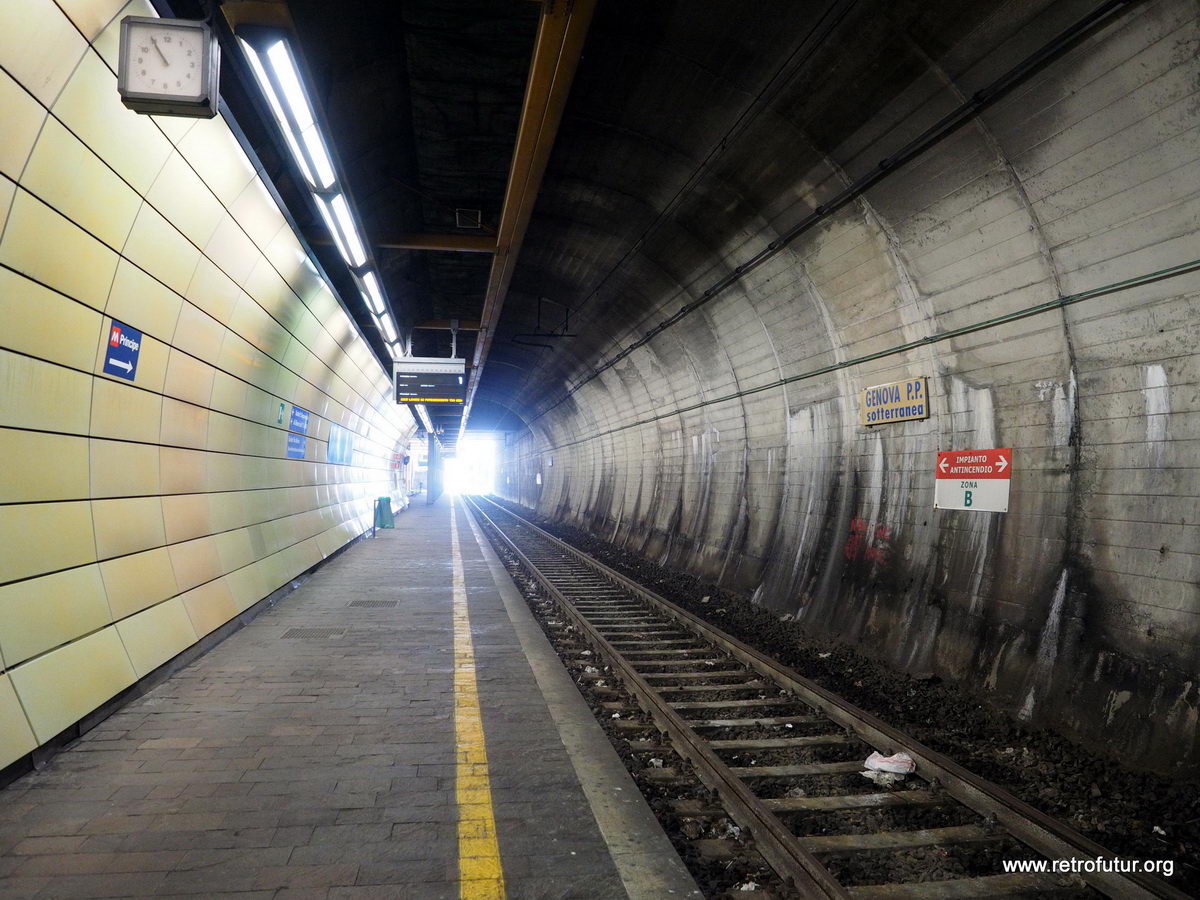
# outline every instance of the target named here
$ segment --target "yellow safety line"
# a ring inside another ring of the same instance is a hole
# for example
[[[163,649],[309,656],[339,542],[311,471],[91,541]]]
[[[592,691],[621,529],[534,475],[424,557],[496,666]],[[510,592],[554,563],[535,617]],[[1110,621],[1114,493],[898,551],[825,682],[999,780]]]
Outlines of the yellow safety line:
[[[504,900],[506,894],[491,798],[490,779],[477,685],[475,660],[454,503],[451,504],[451,542],[453,566],[453,608],[455,669],[454,682],[456,754],[456,798],[459,810],[458,833],[460,900]]]

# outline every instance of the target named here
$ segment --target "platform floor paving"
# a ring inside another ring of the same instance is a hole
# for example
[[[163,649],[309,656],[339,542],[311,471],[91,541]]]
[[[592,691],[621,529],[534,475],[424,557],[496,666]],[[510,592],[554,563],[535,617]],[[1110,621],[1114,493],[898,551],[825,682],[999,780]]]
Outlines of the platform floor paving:
[[[460,881],[452,596],[451,517],[460,543],[495,824],[506,895],[513,898],[659,898],[697,895],[692,881],[461,502],[444,499],[434,506],[416,505],[397,517],[397,527],[349,548],[242,630],[97,726],[46,764],[0,791],[0,898],[183,896],[258,898],[455,898],[471,894]]]

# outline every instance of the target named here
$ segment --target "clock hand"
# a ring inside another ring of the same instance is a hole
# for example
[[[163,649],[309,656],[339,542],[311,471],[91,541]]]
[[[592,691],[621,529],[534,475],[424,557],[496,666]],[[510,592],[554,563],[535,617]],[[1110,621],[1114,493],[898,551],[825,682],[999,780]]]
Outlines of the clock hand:
[[[163,62],[165,66],[169,66],[169,62],[163,53],[157,42],[155,38],[151,37],[151,41]]]

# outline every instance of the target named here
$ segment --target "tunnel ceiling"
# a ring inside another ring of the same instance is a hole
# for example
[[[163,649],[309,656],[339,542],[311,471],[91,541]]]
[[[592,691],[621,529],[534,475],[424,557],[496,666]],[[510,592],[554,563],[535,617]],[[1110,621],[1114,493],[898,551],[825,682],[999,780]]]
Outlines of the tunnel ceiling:
[[[766,225],[781,233],[794,222],[772,220],[772,208],[799,177],[930,67],[1001,4],[988,0],[861,2],[601,0],[597,10],[471,413],[471,428],[514,430],[563,397],[567,387],[621,347],[616,337],[644,331],[661,318],[650,314],[663,303],[687,303],[723,271],[716,252]],[[541,4],[520,0],[364,0],[350,7],[321,0],[289,0],[301,43],[365,229],[376,239],[399,232],[493,234],[500,214]],[[375,248],[400,329],[453,318],[479,320],[491,259],[490,254]],[[370,322],[354,287],[265,120],[264,110],[236,59],[223,75],[222,91],[292,214],[361,323]],[[449,356],[450,332],[419,328],[411,332],[414,355]],[[784,119],[808,144],[783,148],[771,123]],[[456,209],[480,210],[481,229],[459,228]],[[202,15],[206,10],[182,1],[172,4],[177,15]],[[475,335],[459,335],[458,355],[471,358]],[[683,279],[708,270],[697,284]]]

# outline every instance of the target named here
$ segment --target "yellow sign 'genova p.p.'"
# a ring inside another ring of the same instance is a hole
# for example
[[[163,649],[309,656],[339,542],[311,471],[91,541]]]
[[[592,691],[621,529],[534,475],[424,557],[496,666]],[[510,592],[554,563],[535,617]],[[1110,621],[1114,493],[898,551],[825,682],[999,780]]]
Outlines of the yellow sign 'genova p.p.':
[[[903,421],[925,419],[930,415],[927,378],[922,376],[915,378],[865,388],[862,392],[860,407],[860,421],[862,425],[871,426]]]

